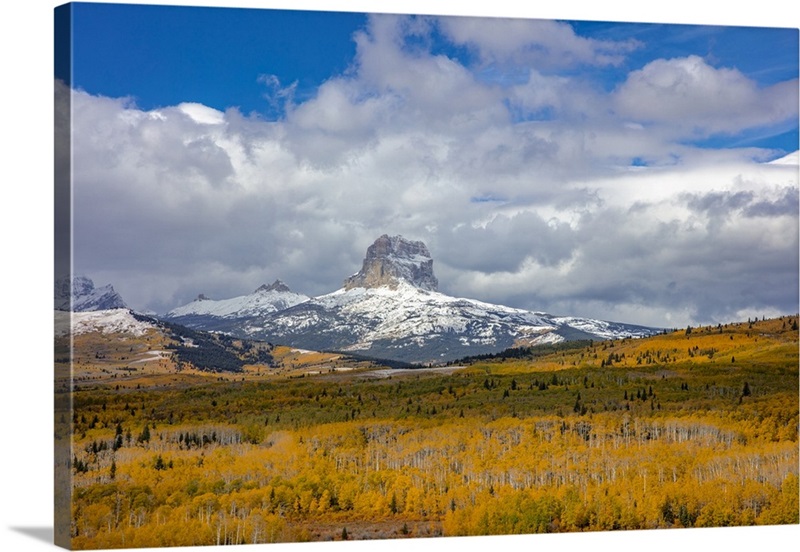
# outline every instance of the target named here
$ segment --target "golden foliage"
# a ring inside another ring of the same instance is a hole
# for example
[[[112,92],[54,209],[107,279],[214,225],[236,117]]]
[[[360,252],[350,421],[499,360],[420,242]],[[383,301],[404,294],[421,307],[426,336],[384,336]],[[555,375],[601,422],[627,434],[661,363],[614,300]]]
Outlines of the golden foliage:
[[[245,543],[432,535],[461,535],[798,523],[798,410],[797,333],[775,321],[678,332],[648,340],[626,340],[553,353],[545,359],[483,362],[450,374],[410,374],[367,380],[343,372],[274,382],[218,381],[144,388],[87,388],[75,392],[72,527],[72,545],[78,549]],[[277,357],[294,362],[308,354],[277,349]],[[610,366],[596,366],[594,352],[611,359]]]

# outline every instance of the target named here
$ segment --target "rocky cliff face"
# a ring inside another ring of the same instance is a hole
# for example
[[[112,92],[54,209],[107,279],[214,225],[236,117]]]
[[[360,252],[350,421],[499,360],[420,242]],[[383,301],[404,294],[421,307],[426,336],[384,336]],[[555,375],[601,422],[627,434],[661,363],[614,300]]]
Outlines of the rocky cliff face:
[[[433,260],[425,244],[420,241],[411,241],[399,236],[382,235],[368,249],[361,270],[344,281],[344,289],[388,287],[394,290],[400,281],[405,281],[417,288],[432,291],[436,291],[438,287],[438,281],[433,272]]]
[[[76,276],[71,280],[67,278],[61,278],[55,282],[55,310],[61,310],[79,312],[106,310],[110,309],[127,308],[126,304],[110,284],[95,289],[93,281],[86,276]]]
[[[282,292],[291,292],[291,289],[283,282],[279,279],[276,279],[272,284],[268,285],[264,284],[255,290],[255,292],[267,292],[271,291]]]
[[[595,320],[560,317],[445,295],[437,291],[438,282],[433,272],[433,258],[424,243],[395,236],[382,235],[368,248],[361,270],[345,280],[343,288],[315,298],[294,294],[280,281],[261,287],[252,294],[227,300],[194,302],[169,312],[166,317],[192,328],[219,331],[243,338],[254,339],[310,350],[343,351],[379,358],[415,363],[441,363],[472,355],[495,353],[512,346],[540,344],[579,339],[610,339],[651,335],[657,330]]]

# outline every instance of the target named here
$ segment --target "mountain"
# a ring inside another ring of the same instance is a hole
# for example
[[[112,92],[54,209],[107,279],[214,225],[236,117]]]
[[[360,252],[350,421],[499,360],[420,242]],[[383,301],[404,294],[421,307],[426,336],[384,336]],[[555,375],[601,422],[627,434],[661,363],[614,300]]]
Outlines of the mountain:
[[[106,310],[110,309],[127,308],[127,306],[119,294],[109,284],[96,289],[93,282],[90,278],[83,276],[76,276],[70,281],[66,276],[55,281],[55,310],[80,312]]]
[[[75,374],[90,375],[93,382],[121,376],[127,376],[146,369],[148,373],[176,373],[181,370],[190,369],[206,372],[243,372],[245,365],[272,365],[272,346],[265,343],[238,339],[228,335],[195,330],[121,308],[78,312],[55,311],[55,338],[59,361],[70,363]]]
[[[421,290],[437,291],[438,281],[433,273],[433,260],[425,244],[420,241],[410,241],[399,236],[391,237],[384,235],[376,240],[368,249],[361,270],[344,281],[344,289],[348,291],[355,288],[377,288],[385,286],[395,290],[400,282],[406,282]]]
[[[103,334],[123,334],[138,337],[144,335],[150,330],[158,328],[158,321],[135,315],[132,311],[122,308],[113,309],[75,312],[71,314],[67,311],[59,310],[55,312],[55,334],[56,338],[68,335],[71,329],[73,336],[96,332]]]
[[[197,329],[228,331],[232,324],[236,325],[243,321],[260,320],[269,315],[309,300],[309,296],[292,292],[288,286],[279,279],[269,285],[262,285],[250,294],[223,300],[212,300],[201,294],[192,302],[169,311],[164,318]]]
[[[258,313],[253,309],[222,309],[223,301],[213,302],[219,309],[206,308],[206,301],[197,301],[170,312],[167,317],[192,327],[217,330],[252,339],[259,339],[305,349],[346,351],[372,357],[419,363],[438,363],[473,355],[497,352],[513,346],[551,343],[568,340],[642,337],[659,333],[657,329],[576,317],[561,317],[451,296],[438,292],[438,281],[433,272],[433,258],[424,243],[395,236],[382,235],[369,247],[360,271],[345,279],[342,288],[329,294],[304,300],[286,308]],[[237,305],[243,298],[227,300]],[[216,318],[208,318],[214,311]]]

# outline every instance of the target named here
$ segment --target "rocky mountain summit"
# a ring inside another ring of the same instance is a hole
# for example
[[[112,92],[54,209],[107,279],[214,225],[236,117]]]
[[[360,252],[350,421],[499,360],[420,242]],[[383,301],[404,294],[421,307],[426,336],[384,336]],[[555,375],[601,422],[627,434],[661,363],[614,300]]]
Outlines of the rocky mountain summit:
[[[425,244],[420,241],[411,241],[399,236],[382,235],[368,248],[361,270],[344,281],[344,289],[364,288],[368,289],[386,286],[395,290],[400,281],[404,281],[419,289],[434,291],[438,290],[438,282],[433,272],[433,260],[429,251]]]
[[[282,280],[276,279],[271,285],[263,284],[249,294],[229,299],[215,300],[201,294],[192,302],[169,311],[163,318],[182,324],[194,329],[213,330],[226,332],[231,331],[232,326],[244,321],[260,320],[265,316],[283,310],[310,299],[307,295],[293,292]]]
[[[285,283],[278,279],[276,279],[272,284],[268,285],[264,284],[255,290],[255,293],[262,292],[272,292],[270,291],[279,292],[291,292],[291,290]]]
[[[438,282],[433,272],[433,259],[425,243],[397,236],[382,235],[368,248],[360,271],[344,280],[342,289],[314,298],[293,294],[292,301],[287,301],[288,287],[278,280],[270,286],[262,286],[251,295],[222,301],[196,301],[167,313],[167,318],[196,329],[212,329],[244,338],[258,339],[305,349],[343,351],[378,358],[417,363],[440,363],[472,355],[497,352],[513,346],[532,345],[579,339],[609,339],[652,335],[660,330],[589,319],[560,317],[467,299],[448,296],[437,291]]]
[[[114,289],[110,284],[95,289],[94,281],[85,276],[75,276],[71,280],[67,277],[62,277],[55,282],[55,310],[79,312],[97,311],[111,309],[128,308],[120,295]]]

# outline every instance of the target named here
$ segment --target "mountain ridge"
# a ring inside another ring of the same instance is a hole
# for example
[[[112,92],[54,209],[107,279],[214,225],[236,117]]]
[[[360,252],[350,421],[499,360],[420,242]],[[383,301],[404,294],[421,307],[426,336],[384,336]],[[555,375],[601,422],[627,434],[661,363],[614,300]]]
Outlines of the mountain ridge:
[[[306,297],[282,308],[260,310],[252,303],[256,294],[284,294],[292,292],[257,290],[252,294],[227,300],[194,302],[172,310],[164,318],[193,328],[219,331],[250,339],[257,339],[313,350],[336,350],[407,362],[440,363],[470,355],[489,353],[520,345],[533,345],[579,339],[608,339],[654,335],[662,329],[576,317],[561,317],[468,299],[448,296],[438,291],[438,281],[433,271],[433,258],[424,242],[383,234],[368,248],[360,271],[345,279],[341,289],[316,297]]]
[[[360,271],[344,281],[343,288],[348,290],[360,287],[369,289],[385,286],[393,288],[401,281],[405,281],[417,288],[432,291],[438,291],[438,281],[433,272],[433,260],[427,247],[423,242],[407,240],[401,236],[390,236],[383,234],[368,248]]]
[[[93,281],[85,276],[75,276],[71,278],[65,277],[57,279],[54,284],[55,290],[54,296],[55,310],[62,311],[82,312],[104,310],[120,308],[124,309],[128,307],[120,295],[110,284],[96,288]]]
[[[267,315],[290,307],[310,299],[308,295],[292,292],[290,288],[280,280],[276,280],[271,285],[263,284],[249,294],[226,299],[217,300],[211,299],[201,293],[194,301],[171,310],[163,317],[167,319],[177,319],[184,318],[197,320],[194,324],[189,326],[198,329],[215,329],[216,324],[202,324],[201,320],[203,316],[221,319],[252,318]]]

